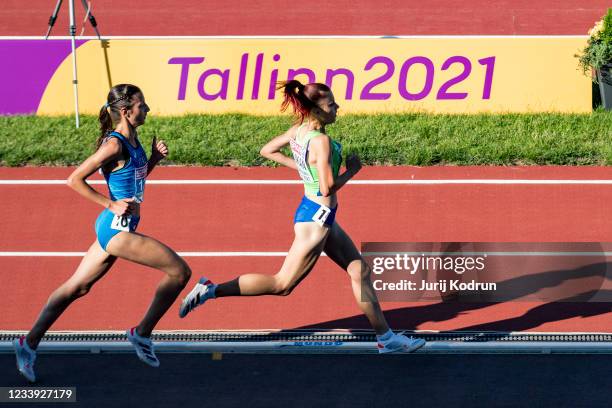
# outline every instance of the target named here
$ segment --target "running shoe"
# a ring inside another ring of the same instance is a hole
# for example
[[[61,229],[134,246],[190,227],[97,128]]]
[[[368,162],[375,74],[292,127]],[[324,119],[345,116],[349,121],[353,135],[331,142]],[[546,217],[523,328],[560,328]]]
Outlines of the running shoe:
[[[138,334],[135,327],[127,330],[126,334],[129,341],[134,347],[137,354],[140,360],[153,367],[158,367],[160,363],[155,354],[153,344],[150,338],[143,337]]]
[[[426,342],[422,339],[414,338],[405,336],[402,331],[402,333],[393,334],[391,338],[385,341],[379,341],[377,346],[379,353],[383,354],[384,353],[403,352],[407,353],[412,352],[423,346]]]
[[[19,371],[26,379],[32,383],[36,381],[36,377],[34,371],[34,365],[36,358],[36,351],[32,350],[27,343],[25,336],[21,336],[21,337],[13,341],[14,351],[15,349],[17,367]]]
[[[207,300],[213,297],[213,290],[212,290],[215,285],[208,279],[204,277],[201,277],[198,282],[188,295],[184,298],[180,307],[179,311],[179,315],[182,319],[190,312],[197,307],[202,304]]]

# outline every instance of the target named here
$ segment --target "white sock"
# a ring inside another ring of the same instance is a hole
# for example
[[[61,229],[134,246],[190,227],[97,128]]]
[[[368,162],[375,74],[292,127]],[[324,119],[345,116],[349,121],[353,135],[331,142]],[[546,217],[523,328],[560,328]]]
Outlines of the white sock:
[[[390,328],[387,332],[381,335],[377,335],[377,340],[383,342],[389,340],[393,335],[394,334],[392,330]]]

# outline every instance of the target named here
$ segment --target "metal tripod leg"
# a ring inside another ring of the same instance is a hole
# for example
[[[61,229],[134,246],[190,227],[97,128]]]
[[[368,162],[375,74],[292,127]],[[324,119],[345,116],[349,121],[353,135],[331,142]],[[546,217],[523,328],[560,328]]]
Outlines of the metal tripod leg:
[[[69,0],[70,27],[72,54],[73,78],[73,83],[75,106],[75,110],[76,128],[79,128],[80,124],[79,115],[78,90],[77,70],[75,38],[76,34],[75,12],[74,7],[74,0]]]
[[[63,0],[58,0],[53,13],[49,19],[48,28],[45,38],[46,39],[48,38],[57,18],[57,16]]]
[[[76,53],[76,34],[75,11],[74,0],[69,0],[69,6],[70,24],[69,29],[71,40],[72,61],[73,73],[73,84],[75,107],[75,112],[76,128],[79,128],[80,124],[79,112],[77,68]],[[57,2],[53,13],[49,20],[49,26],[45,38],[46,40],[49,36],[57,18],[63,0],[57,0]],[[88,11],[89,8],[85,0],[81,0],[83,6],[88,16],[90,23],[94,29],[99,39],[101,40],[99,32],[97,28],[97,23],[94,16]]]
[[[100,34],[97,28],[97,23],[94,16],[93,15],[86,0],[81,0],[83,6],[86,13],[88,13],[88,17],[89,21],[93,28],[99,40],[101,40]]]

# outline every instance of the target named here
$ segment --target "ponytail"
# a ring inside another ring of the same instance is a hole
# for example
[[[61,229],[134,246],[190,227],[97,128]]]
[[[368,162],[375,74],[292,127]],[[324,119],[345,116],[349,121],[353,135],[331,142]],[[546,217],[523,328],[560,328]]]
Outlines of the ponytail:
[[[120,118],[120,110],[124,108],[131,109],[133,103],[131,98],[138,93],[142,93],[140,89],[137,86],[129,84],[120,84],[115,86],[109,91],[105,105],[101,109],[99,115],[100,134],[96,142],[96,149],[98,149],[103,142],[109,131],[113,130],[113,122],[117,122]]]
[[[328,95],[331,90],[326,84],[314,83],[304,85],[297,80],[293,79],[288,81],[281,81],[277,83],[277,90],[282,90],[283,94],[283,100],[281,104],[281,111],[284,112],[291,105],[294,114],[298,123],[303,123],[310,113],[313,108],[317,106],[317,103],[320,98]]]
[[[96,150],[99,148],[107,134],[107,133],[113,129],[113,125],[111,117],[108,111],[108,104],[105,104],[101,109],[99,115],[99,122],[100,132],[101,132],[96,141]]]

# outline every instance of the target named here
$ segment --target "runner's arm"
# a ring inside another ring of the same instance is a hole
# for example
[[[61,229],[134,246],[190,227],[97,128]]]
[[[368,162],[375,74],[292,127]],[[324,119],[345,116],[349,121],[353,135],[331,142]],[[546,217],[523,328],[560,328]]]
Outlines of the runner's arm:
[[[334,194],[348,182],[361,168],[361,164],[356,156],[350,156],[347,159],[347,167],[345,172],[341,174],[334,180],[331,164],[331,139],[326,135],[320,135],[310,140],[310,154],[315,156],[314,157],[319,177],[319,190],[322,196],[327,197]]]
[[[121,142],[115,138],[111,138],[103,143],[97,151],[83,162],[78,168],[74,170],[67,180],[67,185],[84,197],[106,208],[110,208],[112,201],[107,197],[93,189],[85,180],[104,165],[114,160],[120,159],[122,150]]]
[[[169,152],[166,143],[162,140],[158,141],[155,135],[152,141],[151,151],[151,155],[147,163],[147,177],[151,173],[157,164],[168,155]]]
[[[276,162],[292,169],[297,170],[297,166],[293,158],[287,156],[281,152],[281,149],[289,144],[292,132],[294,131],[295,127],[293,127],[283,134],[274,138],[261,148],[260,155],[268,159]]]

